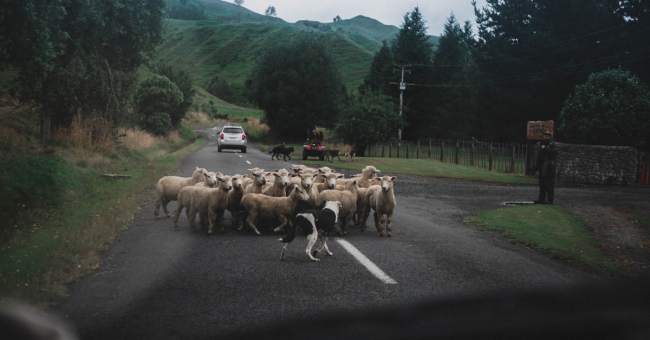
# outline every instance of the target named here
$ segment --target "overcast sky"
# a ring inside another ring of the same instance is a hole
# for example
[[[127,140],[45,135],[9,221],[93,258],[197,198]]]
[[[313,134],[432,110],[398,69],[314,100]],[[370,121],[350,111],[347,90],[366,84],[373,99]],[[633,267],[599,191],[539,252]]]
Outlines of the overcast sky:
[[[443,31],[445,22],[452,12],[460,23],[469,20],[476,32],[475,17],[471,0],[428,0],[422,1],[400,0],[276,0],[245,0],[243,7],[263,15],[269,6],[274,6],[278,17],[288,22],[293,23],[300,20],[309,20],[327,23],[332,22],[334,17],[338,15],[343,19],[350,19],[356,16],[361,15],[375,19],[387,25],[392,25],[398,27],[402,24],[404,15],[418,6],[429,28],[426,34],[439,36]],[[485,4],[485,0],[477,0],[477,7],[482,8]]]

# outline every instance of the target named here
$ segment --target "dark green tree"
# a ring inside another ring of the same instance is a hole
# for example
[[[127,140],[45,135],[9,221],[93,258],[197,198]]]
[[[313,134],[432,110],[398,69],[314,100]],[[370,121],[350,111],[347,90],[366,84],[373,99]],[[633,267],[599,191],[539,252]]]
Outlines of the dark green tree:
[[[436,99],[434,114],[436,122],[431,128],[435,135],[444,138],[453,138],[468,139],[473,136],[474,126],[478,125],[476,121],[476,115],[480,78],[480,72],[474,60],[474,39],[470,22],[466,21],[463,29],[452,14],[445,25],[443,34],[439,38],[438,45],[433,58],[434,62],[433,75],[435,85],[431,91]]]
[[[158,68],[157,73],[158,74],[166,77],[179,88],[183,95],[183,101],[169,113],[172,126],[177,127],[185,116],[193,101],[193,99],[197,92],[196,88],[194,86],[192,79],[188,73],[182,70],[176,70],[170,65],[165,65]]]
[[[559,130],[564,137],[574,142],[601,145],[633,146],[647,149],[650,144],[650,88],[630,72],[620,69],[608,70],[592,74],[586,83],[576,86],[574,94],[569,96],[560,114],[561,123]]]
[[[168,0],[167,11],[168,16],[170,19],[193,20],[205,20],[207,17],[205,11],[205,6],[202,2],[189,0]]]
[[[215,96],[226,101],[230,101],[231,96],[232,92],[231,91],[231,87],[227,80],[222,77],[216,74],[210,81],[206,89],[210,93]]]
[[[376,52],[372,62],[369,74],[364,79],[363,85],[359,87],[359,92],[362,93],[369,91],[376,93],[390,93],[390,86],[395,86],[389,84],[394,77],[393,72],[394,66],[391,53],[390,48],[386,40],[382,41],[383,46]]]
[[[413,11],[405,14],[404,19],[397,36],[391,47],[394,62],[397,68],[403,65],[412,65],[407,69],[411,71],[405,75],[405,83],[417,84],[417,86],[408,86],[404,92],[404,106],[409,109],[409,113],[404,115],[409,125],[403,133],[403,139],[412,139],[433,136],[431,128],[436,122],[432,114],[434,101],[431,90],[427,85],[431,85],[433,80],[433,60],[433,45],[426,33],[426,22],[417,6]],[[400,94],[399,85],[390,85],[388,94],[398,103]],[[392,75],[392,82],[401,82],[401,73],[397,72]]]
[[[158,136],[164,136],[168,135],[172,125],[171,115],[183,101],[183,95],[179,88],[165,76],[154,74],[145,79],[139,86],[134,98],[136,106],[136,119],[142,129]]]
[[[33,0],[17,1],[4,0],[0,5],[0,63],[4,67],[14,67],[19,73],[16,82],[19,86],[17,92],[22,100],[32,100],[41,107],[42,114],[53,119],[54,125],[68,123],[73,115],[78,112],[85,114],[98,113],[116,121],[124,110],[124,105],[130,97],[134,72],[148,57],[156,45],[161,41],[165,6],[165,0],[112,0],[98,1],[72,0],[37,1]]]
[[[276,45],[268,46],[256,62],[251,77],[250,87],[247,92],[250,100],[264,110],[266,120],[273,131],[284,138],[302,139],[315,126],[333,128],[336,122],[342,95],[342,82],[338,64],[332,54],[328,38],[323,35],[305,32]]]
[[[474,3],[479,35],[477,61],[484,78],[479,111],[486,131],[491,133],[482,138],[505,141],[523,141],[522,127],[530,120],[556,120],[565,100],[577,84],[584,83],[590,74],[641,57],[636,53],[625,53],[638,50],[624,48],[624,41],[630,36],[625,33],[626,19],[619,14],[619,2],[610,0],[568,0],[564,1],[544,0],[535,1],[521,0],[486,0],[487,5],[480,10]],[[636,41],[640,44],[647,44],[642,41]]]
[[[402,128],[406,125],[406,121],[398,115],[398,110],[396,106],[389,97],[376,94],[368,91],[365,95],[358,97],[352,96],[340,113],[338,123],[335,130],[337,136],[341,138],[348,144],[354,145],[357,151],[357,155],[363,157],[367,147],[376,143],[394,141],[398,139],[398,129]]]

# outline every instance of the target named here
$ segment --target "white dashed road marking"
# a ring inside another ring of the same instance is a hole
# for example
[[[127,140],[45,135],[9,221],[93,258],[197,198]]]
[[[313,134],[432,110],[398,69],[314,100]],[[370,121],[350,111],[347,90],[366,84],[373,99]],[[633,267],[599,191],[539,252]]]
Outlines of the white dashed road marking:
[[[241,158],[243,157],[241,155],[237,155]]]
[[[339,239],[335,240],[340,244],[352,255],[374,275],[383,282],[387,284],[397,284],[397,282],[386,274],[378,267],[372,262],[355,247],[347,241]]]
[[[252,164],[250,161],[246,160],[246,163],[250,164],[248,165]]]

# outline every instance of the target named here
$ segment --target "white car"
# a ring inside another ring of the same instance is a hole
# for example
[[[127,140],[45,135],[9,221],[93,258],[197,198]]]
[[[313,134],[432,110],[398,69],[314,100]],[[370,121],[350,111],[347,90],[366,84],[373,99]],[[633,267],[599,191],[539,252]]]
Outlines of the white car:
[[[222,129],[219,135],[218,144],[218,152],[222,152],[223,149],[239,149],[242,153],[246,153],[247,147],[247,136],[245,131],[241,125],[236,125],[231,123],[227,123]]]

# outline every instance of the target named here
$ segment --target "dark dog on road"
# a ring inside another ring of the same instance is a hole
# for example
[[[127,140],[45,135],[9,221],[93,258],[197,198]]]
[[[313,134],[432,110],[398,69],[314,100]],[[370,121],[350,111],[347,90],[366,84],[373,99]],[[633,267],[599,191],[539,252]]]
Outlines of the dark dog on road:
[[[340,157],[339,154],[339,150],[327,150],[325,153],[325,161],[330,161],[328,162],[333,163],[333,161],[334,157],[338,158],[340,162],[343,162]]]
[[[291,161],[290,153],[295,151],[293,150],[296,150],[292,147],[285,147],[283,143],[283,145],[277,146],[272,149],[269,153],[272,153],[272,161],[274,157],[279,160],[279,155],[282,154],[285,161],[287,161],[287,156]]]

